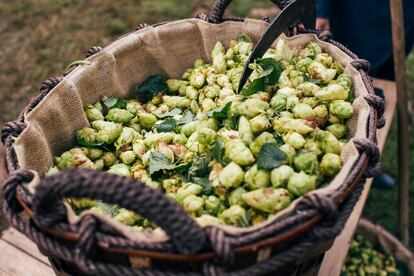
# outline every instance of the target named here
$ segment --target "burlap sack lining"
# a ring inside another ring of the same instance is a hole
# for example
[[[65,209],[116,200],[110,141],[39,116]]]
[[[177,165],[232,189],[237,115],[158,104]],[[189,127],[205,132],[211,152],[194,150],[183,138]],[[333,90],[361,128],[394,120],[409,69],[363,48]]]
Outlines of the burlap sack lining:
[[[216,41],[222,41],[227,47],[230,40],[242,34],[247,34],[256,42],[267,27],[268,23],[262,21],[248,19],[244,22],[226,22],[219,24],[212,24],[196,19],[185,19],[155,27],[151,27],[125,35],[105,48],[100,53],[88,58],[92,65],[80,66],[63,79],[26,118],[27,127],[16,140],[14,145],[19,163],[23,169],[31,169],[43,175],[53,163],[53,158],[74,145],[74,133],[78,129],[89,125],[83,111],[83,107],[98,100],[101,95],[121,97],[127,97],[131,86],[142,81],[151,74],[163,74],[171,78],[179,78],[186,69],[192,66],[194,60],[201,56],[209,61],[209,55]],[[345,66],[345,71],[353,76],[355,101],[354,105],[356,112],[354,116],[348,123],[351,138],[367,138],[366,128],[369,114],[369,106],[362,97],[368,93],[357,70],[350,65],[351,58],[334,46],[318,39],[315,35],[305,34],[288,38],[282,34],[281,39],[285,39],[290,47],[302,46],[310,41],[315,41],[326,51]],[[90,211],[84,211],[81,216],[91,212],[102,220],[107,226],[130,239],[139,242],[160,242],[169,239],[164,233],[150,231],[142,233],[120,223],[106,216]],[[344,163],[343,168],[330,184],[312,193],[330,193],[338,188],[347,176],[358,156],[358,152],[351,140],[343,151],[341,157]],[[227,232],[236,235],[254,231],[262,225],[245,228],[238,228],[230,226],[218,226]],[[294,209],[300,199],[296,199],[287,209],[280,212],[264,223],[269,224],[275,221],[281,215]],[[67,205],[69,221],[74,224],[80,220]],[[34,192],[39,178],[29,185]]]

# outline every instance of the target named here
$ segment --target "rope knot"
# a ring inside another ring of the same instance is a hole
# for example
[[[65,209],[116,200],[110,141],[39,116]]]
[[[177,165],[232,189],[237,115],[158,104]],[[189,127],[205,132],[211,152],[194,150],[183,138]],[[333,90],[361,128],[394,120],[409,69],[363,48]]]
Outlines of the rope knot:
[[[142,23],[140,24],[136,27],[136,31],[149,27],[150,25],[146,23]]]
[[[207,14],[203,13],[200,13],[196,15],[195,18],[208,22],[209,22],[209,18]]]
[[[212,247],[214,251],[218,256],[218,263],[224,266],[230,266],[233,264],[234,260],[234,253],[233,253],[231,244],[230,240],[226,237],[224,232],[220,229],[216,227],[207,227],[206,230],[208,236],[211,242]]]
[[[369,157],[368,169],[367,170],[365,174],[366,177],[372,177],[376,175],[380,172],[379,162],[380,158],[380,154],[378,146],[373,142],[368,139],[362,138],[358,139],[354,139],[354,143],[359,152],[365,152]]]
[[[21,169],[21,170],[14,171],[13,173],[9,175],[9,176],[4,183],[4,196],[7,203],[10,207],[12,211],[19,212],[23,209],[22,208],[18,202],[16,198],[16,191],[18,186],[24,183],[30,182],[34,177],[34,174],[30,171]]]
[[[377,128],[382,128],[385,124],[385,120],[384,116],[385,108],[384,100],[380,97],[374,94],[367,94],[369,95],[365,95],[364,98],[369,105],[376,110],[377,114]]]
[[[99,53],[102,49],[102,47],[98,46],[94,46],[90,48],[87,52],[85,56],[85,58],[87,58],[95,54]]]
[[[323,41],[327,42],[333,38],[333,36],[331,32],[329,31],[325,31],[321,32],[318,36],[319,39]]]
[[[26,128],[26,124],[24,122],[18,121],[13,121],[5,124],[1,131],[1,141],[4,145],[6,143],[6,139],[9,137],[16,137]]]
[[[263,17],[262,15],[261,20],[266,22],[269,23],[270,23],[270,17],[266,15],[264,16]]]
[[[356,59],[352,61],[351,64],[355,69],[359,70],[361,69],[367,73],[370,71],[371,67],[370,63],[367,60],[363,59]]]
[[[330,221],[335,218],[338,214],[338,210],[336,205],[332,198],[327,196],[328,195],[322,195],[320,194],[315,193],[311,194],[308,194],[303,197],[300,203],[304,205],[304,207],[313,208],[319,211],[325,215],[325,220]]]

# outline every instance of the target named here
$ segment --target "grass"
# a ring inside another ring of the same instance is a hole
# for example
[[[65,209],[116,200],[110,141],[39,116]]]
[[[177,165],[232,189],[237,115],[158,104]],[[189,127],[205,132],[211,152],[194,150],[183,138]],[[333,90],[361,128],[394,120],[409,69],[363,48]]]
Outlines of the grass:
[[[8,121],[13,120],[33,96],[37,95],[41,82],[48,77],[61,74],[66,66],[75,60],[82,58],[88,49],[94,45],[105,45],[120,35],[133,30],[142,22],[150,24],[163,21],[189,17],[196,6],[201,3],[211,5],[213,1],[194,0],[190,1],[170,0],[57,0],[52,1],[42,0],[28,0],[26,1],[0,1],[0,8],[0,77],[0,126]],[[398,222],[397,203],[397,190],[385,191],[371,190],[365,210],[364,215],[379,223],[396,234]],[[391,130],[382,158],[382,164],[385,171],[397,178],[398,167],[397,160],[397,135],[396,122],[394,121]],[[245,16],[252,7],[257,7],[268,4],[264,1],[238,0],[229,7],[232,15]],[[409,80],[409,94],[413,94],[414,88],[414,53],[409,58],[407,69]],[[410,227],[411,231],[411,237],[414,237],[414,206],[411,201]],[[410,174],[410,195],[414,194],[414,173]],[[414,151],[414,139],[410,139],[410,150]],[[410,172],[414,172],[414,160],[410,162]],[[414,133],[410,128],[410,138]]]

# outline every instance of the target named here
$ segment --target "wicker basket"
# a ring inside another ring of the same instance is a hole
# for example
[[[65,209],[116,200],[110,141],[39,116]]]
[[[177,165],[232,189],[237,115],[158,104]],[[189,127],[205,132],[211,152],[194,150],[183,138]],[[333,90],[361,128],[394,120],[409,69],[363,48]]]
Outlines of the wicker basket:
[[[201,15],[196,19],[191,19],[159,24],[155,26],[141,25],[136,32],[126,35],[104,49],[93,47],[86,55],[91,65],[90,69],[78,68],[64,77],[50,78],[42,84],[40,94],[26,107],[17,120],[4,125],[1,137],[6,149],[8,176],[5,182],[5,195],[4,212],[11,225],[23,233],[36,243],[43,254],[48,256],[57,273],[113,275],[157,274],[217,274],[258,275],[276,272],[280,275],[316,274],[324,253],[332,244],[335,237],[339,234],[358,199],[366,179],[378,171],[379,152],[376,143],[376,128],[383,125],[383,101],[374,94],[371,80],[367,73],[369,64],[332,39],[330,34],[295,28],[285,34],[291,38],[310,39],[336,51],[347,60],[360,91],[360,104],[366,107],[366,121],[358,121],[359,137],[354,136],[349,144],[355,149],[356,155],[341,172],[336,181],[339,185],[309,194],[299,199],[276,218],[256,227],[245,230],[230,229],[225,227],[211,226],[201,228],[177,205],[166,198],[161,192],[153,190],[143,184],[127,178],[102,172],[79,169],[65,171],[40,181],[36,171],[25,163],[21,149],[30,141],[34,150],[43,148],[36,139],[28,140],[31,132],[36,131],[33,119],[40,110],[51,111],[42,118],[58,123],[65,123],[53,109],[53,97],[66,97],[64,86],[69,83],[76,83],[72,76],[88,76],[83,70],[107,70],[108,64],[96,61],[108,51],[117,51],[119,57],[125,57],[117,45],[131,39],[131,35],[145,42],[145,34],[173,26],[178,31],[174,35],[187,35],[189,26],[198,25],[207,30],[213,42],[221,32],[236,33],[248,25],[254,41],[258,39],[268,23],[255,20],[246,20],[239,18],[223,18],[224,10],[231,1],[219,0],[215,4],[210,15]],[[135,211],[160,226],[169,236],[166,240],[139,241],[129,238],[115,226],[93,214],[86,214],[76,223],[69,223],[66,209],[60,199],[68,196],[96,198]],[[64,103],[78,102],[81,113],[83,105],[97,100],[93,95],[66,98]],[[47,140],[50,159],[56,152],[56,142],[62,137],[57,137],[55,142]],[[35,191],[26,185],[35,181],[40,182]],[[273,0],[281,9],[290,2]],[[51,164],[38,163],[39,171]],[[61,149],[71,145],[62,142]],[[170,33],[164,31],[163,35],[173,37]],[[81,127],[77,124],[70,126],[74,129]],[[88,85],[96,80],[88,80]]]

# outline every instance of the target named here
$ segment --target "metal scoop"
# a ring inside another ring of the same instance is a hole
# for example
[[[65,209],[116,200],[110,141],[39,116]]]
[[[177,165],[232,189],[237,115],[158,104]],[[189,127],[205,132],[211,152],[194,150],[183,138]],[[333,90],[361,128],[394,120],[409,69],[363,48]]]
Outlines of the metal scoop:
[[[307,28],[314,28],[316,17],[315,0],[294,0],[286,6],[277,16],[273,21],[266,32],[263,35],[246,62],[242,76],[239,83],[238,92],[240,93],[252,72],[252,69],[249,68],[249,64],[253,62],[254,60],[263,56],[280,34],[285,30],[294,24],[301,23]]]

